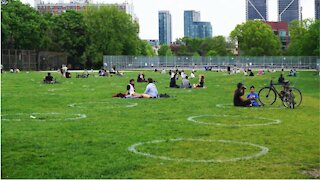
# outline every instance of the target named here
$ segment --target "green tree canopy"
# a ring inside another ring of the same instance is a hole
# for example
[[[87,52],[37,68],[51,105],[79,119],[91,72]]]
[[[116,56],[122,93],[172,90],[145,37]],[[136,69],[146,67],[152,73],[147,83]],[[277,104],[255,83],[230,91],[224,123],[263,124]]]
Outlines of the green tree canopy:
[[[288,55],[299,56],[320,56],[320,38],[319,40],[320,32],[320,21],[319,19],[315,20],[307,19],[306,20],[300,21],[295,20],[291,22],[289,27],[290,33],[290,42],[288,50]]]
[[[139,53],[140,40],[138,36],[138,24],[132,21],[131,16],[120,10],[114,6],[104,6],[99,8],[93,7],[87,8],[84,14],[84,20],[87,27],[87,33],[89,44],[87,45],[84,57],[89,61],[89,65],[92,63],[100,66],[103,55],[138,55]]]
[[[19,49],[37,49],[41,48],[42,42],[42,33],[44,22],[44,18],[33,8],[28,5],[26,5],[17,0],[12,0],[5,4],[1,4],[1,14],[2,12],[1,22],[2,48]]]
[[[171,50],[169,46],[167,45],[162,45],[158,52],[159,56],[172,56],[173,55]]]
[[[248,21],[246,22],[236,26],[236,28],[231,32],[230,37],[234,40],[238,42],[238,45],[242,54],[240,55],[255,56],[261,56],[265,55],[267,56],[278,55],[280,51],[280,41],[278,37],[274,34],[270,26],[263,22],[259,21]]]

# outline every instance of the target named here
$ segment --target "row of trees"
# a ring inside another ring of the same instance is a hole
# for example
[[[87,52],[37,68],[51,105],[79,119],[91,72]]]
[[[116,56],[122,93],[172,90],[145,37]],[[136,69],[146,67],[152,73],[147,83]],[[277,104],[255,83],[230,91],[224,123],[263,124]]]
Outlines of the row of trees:
[[[138,24],[132,20],[130,16],[116,7],[111,6],[96,8],[92,7],[81,13],[74,11],[67,11],[58,16],[53,16],[50,14],[44,14],[40,13],[28,5],[23,4],[19,1],[13,0],[1,6],[2,17],[1,22],[1,30],[2,39],[1,44],[3,49],[33,49],[39,51],[44,50],[66,52],[68,55],[68,63],[81,67],[101,66],[102,55],[146,55],[150,56],[154,55],[153,49],[147,42],[140,40],[138,36],[139,30]]]
[[[215,36],[217,37],[202,38],[204,39],[198,38],[190,38],[186,37],[179,39],[177,39],[175,43],[170,46],[162,46],[159,51],[159,55],[164,56],[172,55],[181,56],[225,56],[232,55],[232,54],[230,50],[234,48],[234,44],[231,42],[227,42],[225,37],[221,36]]]

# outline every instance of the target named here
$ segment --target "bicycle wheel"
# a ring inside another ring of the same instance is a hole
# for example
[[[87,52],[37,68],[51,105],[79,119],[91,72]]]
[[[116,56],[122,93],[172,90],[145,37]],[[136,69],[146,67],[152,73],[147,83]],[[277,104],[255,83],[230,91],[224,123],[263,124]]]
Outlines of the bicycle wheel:
[[[302,101],[302,94],[300,90],[296,88],[292,87],[289,91],[287,97],[284,98],[283,101],[284,106],[290,108],[295,108],[299,106],[300,106],[300,105]]]
[[[275,103],[276,99],[277,98],[276,93],[272,88],[268,87],[265,87],[261,89],[258,94],[259,96],[259,100],[262,106],[263,105],[271,105]]]

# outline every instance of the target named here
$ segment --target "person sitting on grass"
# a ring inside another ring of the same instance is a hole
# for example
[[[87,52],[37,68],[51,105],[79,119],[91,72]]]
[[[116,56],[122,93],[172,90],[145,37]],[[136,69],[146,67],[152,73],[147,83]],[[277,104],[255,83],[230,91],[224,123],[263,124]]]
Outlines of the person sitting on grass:
[[[140,72],[137,78],[137,82],[140,82],[138,83],[143,82],[147,82],[145,79],[145,75],[141,72]]]
[[[49,71],[47,75],[44,79],[43,82],[47,84],[54,84],[55,82],[53,79],[53,75],[52,77],[50,72]]]
[[[199,84],[194,84],[193,87],[196,88],[204,88],[205,87],[204,84],[204,79],[205,79],[204,75],[200,75],[199,78]]]
[[[188,76],[184,76],[186,77],[182,80],[181,87],[182,88],[192,88],[192,87],[188,79]]]
[[[134,79],[132,79],[128,82],[130,83],[127,85],[127,92],[124,94],[126,94],[125,98],[138,98],[142,97],[142,95],[135,92],[134,81]]]
[[[193,79],[195,78],[195,75],[193,70],[190,75],[190,78]]]
[[[255,92],[255,88],[256,87],[252,86],[250,88],[250,92],[251,93],[247,94],[247,99],[249,99],[254,107],[259,107],[260,105],[257,101],[257,100],[259,97],[257,93]]]
[[[180,88],[180,86],[176,84],[176,78],[177,74],[173,73],[172,73],[170,81],[170,88]]]
[[[234,93],[234,99],[233,97],[234,106],[237,106],[248,107],[252,106],[252,104],[250,100],[248,99],[243,98],[244,93],[245,95],[245,91],[246,87],[241,83],[238,83],[237,86],[237,88]]]
[[[280,74],[280,77],[278,79],[278,83],[281,84],[285,84],[289,82],[286,80],[285,79],[283,76],[283,74]]]
[[[148,82],[149,84],[147,86],[145,91],[142,95],[143,98],[157,98],[158,96],[158,91],[155,84],[154,83],[153,79],[152,78],[148,78]]]

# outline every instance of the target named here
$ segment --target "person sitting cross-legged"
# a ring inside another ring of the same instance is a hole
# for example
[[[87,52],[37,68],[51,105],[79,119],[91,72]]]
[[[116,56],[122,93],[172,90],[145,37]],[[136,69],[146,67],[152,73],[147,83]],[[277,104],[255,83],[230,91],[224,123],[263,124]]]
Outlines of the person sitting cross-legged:
[[[192,87],[189,80],[188,81],[188,76],[184,76],[186,77],[183,79],[180,87],[183,88],[192,88]]]
[[[53,75],[52,77],[50,72],[49,71],[47,75],[44,79],[43,82],[49,84],[54,84],[55,82],[55,80],[53,80]]]
[[[252,106],[252,104],[250,100],[243,97],[244,93],[245,95],[245,91],[246,87],[241,83],[238,83],[237,86],[237,88],[234,93],[234,99],[233,97],[234,106],[239,106],[248,107]]]
[[[250,92],[247,96],[247,99],[249,99],[254,107],[259,107],[260,105],[257,101],[257,100],[259,97],[257,93],[255,91],[255,87],[253,86],[250,87]]]
[[[148,83],[149,83],[146,88],[145,92],[142,94],[143,98],[157,98],[158,96],[158,91],[155,84],[154,83],[153,79],[152,78],[148,78]]]

